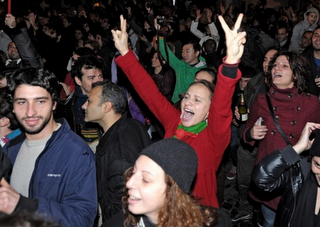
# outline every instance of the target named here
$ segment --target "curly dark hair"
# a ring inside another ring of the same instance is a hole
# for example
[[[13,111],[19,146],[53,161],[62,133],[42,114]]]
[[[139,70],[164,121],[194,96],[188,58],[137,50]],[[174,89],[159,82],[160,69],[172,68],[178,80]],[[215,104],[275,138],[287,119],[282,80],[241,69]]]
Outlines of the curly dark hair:
[[[158,219],[157,227],[177,226],[184,227],[192,226],[195,227],[210,226],[214,226],[218,224],[220,215],[217,209],[209,207],[203,207],[198,204],[191,196],[183,192],[173,179],[167,174],[165,174],[165,182],[167,186],[166,193],[166,198],[159,212]],[[124,194],[122,198],[123,207],[123,211],[126,216],[124,223],[125,227],[130,225],[136,226],[140,219],[142,215],[136,215],[129,212],[128,207],[128,190],[126,187]],[[123,174],[127,182],[133,174],[133,167],[131,167]]]
[[[293,77],[294,85],[298,89],[299,93],[305,93],[307,90],[307,77],[310,73],[310,65],[308,61],[302,56],[292,52],[286,51],[279,51],[273,58],[268,67],[268,71],[267,76],[270,87],[272,83],[272,78],[271,71],[274,66],[275,61],[276,61],[279,56],[285,56],[289,62],[290,67],[293,73]]]

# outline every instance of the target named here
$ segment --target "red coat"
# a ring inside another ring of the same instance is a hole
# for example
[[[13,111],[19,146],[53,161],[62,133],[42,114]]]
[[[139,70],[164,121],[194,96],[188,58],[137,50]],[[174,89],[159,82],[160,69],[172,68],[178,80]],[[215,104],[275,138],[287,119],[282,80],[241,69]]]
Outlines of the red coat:
[[[198,156],[199,161],[197,175],[194,187],[192,193],[195,197],[199,198],[201,204],[210,206],[219,207],[218,201],[216,195],[217,189],[216,172],[222,159],[224,151],[229,143],[231,135],[230,126],[232,118],[231,102],[237,81],[241,78],[241,74],[238,69],[236,78],[234,79],[222,75],[221,71],[223,67],[237,67],[237,64],[233,65],[225,65],[219,68],[217,83],[209,112],[208,125],[196,138],[187,137],[182,140],[194,148]],[[149,108],[162,124],[165,129],[165,137],[173,137],[177,129],[181,113],[161,94],[151,77],[143,68],[134,56],[131,51],[124,56],[120,56],[116,59],[116,63],[120,66],[127,76],[140,96]]]
[[[320,104],[317,96],[306,94],[299,94],[297,88],[285,89],[278,89],[275,87],[270,87],[270,99],[272,106],[274,109],[274,113],[277,118],[280,125],[292,145],[295,145],[298,141],[304,127],[307,122],[313,122],[320,123]],[[256,164],[261,161],[262,158],[274,151],[286,147],[286,144],[277,129],[270,112],[266,99],[265,93],[260,93],[256,98],[250,110],[250,114],[244,132],[243,137],[246,142],[252,145],[256,142],[254,141],[247,141],[245,137],[247,131],[251,129],[259,117],[263,118],[262,124],[267,126],[268,130],[267,134],[264,139],[259,142],[258,152],[256,158]],[[276,211],[279,201],[280,196],[275,199],[264,199],[268,196],[260,191],[259,190],[255,197],[251,192],[251,195],[254,199],[263,203]],[[265,201],[260,200],[262,196]]]

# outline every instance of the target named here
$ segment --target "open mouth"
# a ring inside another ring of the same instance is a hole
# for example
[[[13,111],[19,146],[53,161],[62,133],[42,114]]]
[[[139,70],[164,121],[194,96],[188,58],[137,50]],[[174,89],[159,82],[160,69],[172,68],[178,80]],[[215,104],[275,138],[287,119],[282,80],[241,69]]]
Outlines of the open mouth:
[[[133,196],[129,196],[129,199],[135,201],[137,201],[142,200]]]
[[[194,117],[194,112],[188,109],[184,109],[183,114],[182,112],[181,118],[183,121],[187,121],[191,119],[192,119],[193,115]]]
[[[283,76],[279,73],[275,73],[274,76],[274,78],[279,78]]]

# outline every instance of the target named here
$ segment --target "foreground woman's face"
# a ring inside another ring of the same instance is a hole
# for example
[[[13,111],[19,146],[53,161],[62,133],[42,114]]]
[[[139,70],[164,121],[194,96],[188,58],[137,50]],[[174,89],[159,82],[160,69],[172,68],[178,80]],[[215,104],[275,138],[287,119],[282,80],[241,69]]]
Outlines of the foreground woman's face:
[[[195,125],[200,122],[204,120],[208,117],[209,113],[210,103],[211,105],[210,95],[210,91],[202,84],[195,84],[190,87],[189,88],[181,102],[181,122],[183,126],[189,127]]]
[[[128,189],[129,198],[128,199],[128,208],[131,213],[135,214],[144,215],[148,217],[153,223],[157,224],[158,214],[159,210],[162,206],[165,199],[167,186],[165,180],[165,172],[158,164],[148,157],[144,155],[141,155],[136,162],[133,170],[133,174],[127,182],[126,186]]]

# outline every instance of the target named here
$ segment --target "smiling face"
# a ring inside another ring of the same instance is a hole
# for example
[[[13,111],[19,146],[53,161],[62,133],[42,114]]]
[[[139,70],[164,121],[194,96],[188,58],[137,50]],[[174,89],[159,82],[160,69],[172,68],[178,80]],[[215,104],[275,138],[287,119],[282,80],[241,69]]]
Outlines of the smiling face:
[[[209,114],[209,110],[211,102],[210,97],[211,94],[209,90],[202,84],[198,83],[190,86],[184,97],[181,102],[181,122],[183,126],[189,127],[195,125],[199,123],[207,118]]]
[[[290,64],[286,56],[282,55],[278,56],[273,65],[271,71],[272,77],[272,81],[278,88],[283,89],[292,88],[294,85],[294,80],[293,72],[290,66]]]
[[[320,157],[316,156],[315,155],[312,159],[311,164],[311,169],[314,174],[315,174],[317,182],[318,182],[318,186],[320,187]]]
[[[154,53],[153,58],[151,60],[151,64],[152,62],[151,66],[155,68],[156,67],[160,67],[161,65],[158,57],[158,53]]]
[[[183,46],[182,51],[182,57],[185,63],[192,65],[198,63],[199,59],[198,60],[199,52],[198,50],[196,53],[192,44],[187,44]]]
[[[19,122],[25,131],[26,135],[29,140],[36,139],[42,139],[47,137],[53,132],[53,128],[55,124],[53,118],[53,111],[57,105],[55,103],[53,104],[52,98],[48,91],[41,87],[37,86],[32,86],[23,84],[17,87],[14,93],[14,99],[13,106],[14,112]]]
[[[315,51],[320,51],[320,29],[315,29],[312,36],[312,45]]]
[[[165,172],[158,164],[148,157],[142,154],[137,160],[133,169],[133,174],[127,182],[126,186],[128,189],[129,198],[128,199],[128,208],[131,213],[139,215],[144,215],[148,217],[152,222],[156,224],[158,219],[158,213],[164,202],[166,197],[166,193],[167,185],[165,181]]]

